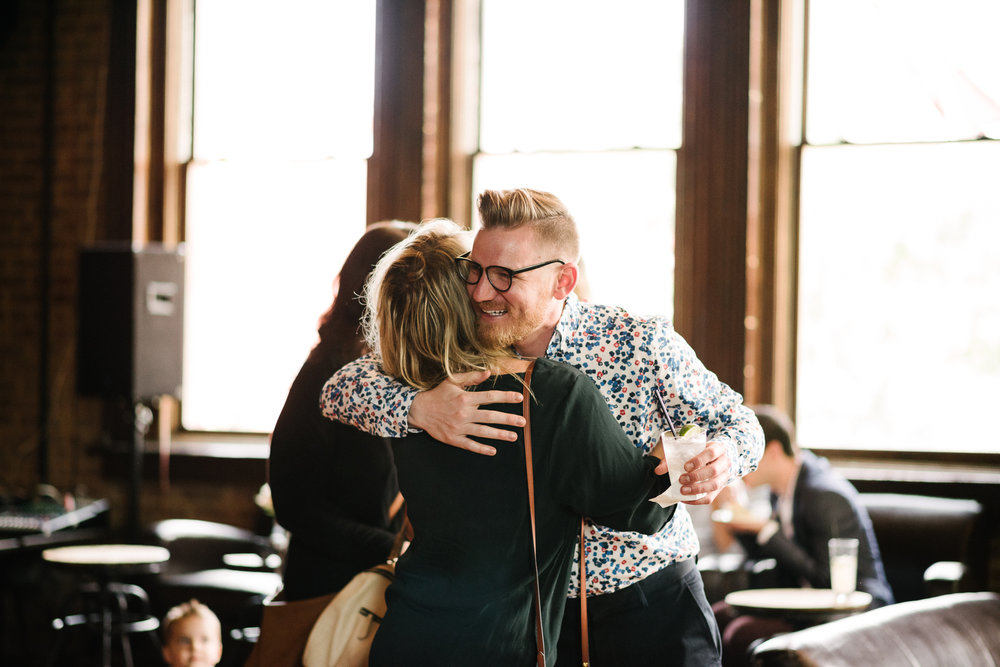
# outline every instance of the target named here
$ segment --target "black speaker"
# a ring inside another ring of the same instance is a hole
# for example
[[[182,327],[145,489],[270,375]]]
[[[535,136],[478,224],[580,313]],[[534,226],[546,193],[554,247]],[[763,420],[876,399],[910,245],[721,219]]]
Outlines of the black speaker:
[[[160,395],[180,396],[182,383],[184,286],[184,248],[167,249],[157,243],[136,248],[124,242],[99,245],[81,250],[79,266],[79,301],[77,351],[77,389],[80,394],[144,401]]]

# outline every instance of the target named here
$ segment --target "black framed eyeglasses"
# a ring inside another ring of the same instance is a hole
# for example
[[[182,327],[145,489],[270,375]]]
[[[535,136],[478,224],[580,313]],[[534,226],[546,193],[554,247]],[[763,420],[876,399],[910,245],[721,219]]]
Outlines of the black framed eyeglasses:
[[[493,265],[484,268],[478,263],[470,259],[466,254],[455,259],[460,275],[467,284],[472,285],[478,284],[484,272],[491,286],[498,292],[507,292],[511,287],[515,275],[531,271],[555,263],[566,264],[564,260],[556,259],[550,260],[526,267],[514,270],[505,267]]]

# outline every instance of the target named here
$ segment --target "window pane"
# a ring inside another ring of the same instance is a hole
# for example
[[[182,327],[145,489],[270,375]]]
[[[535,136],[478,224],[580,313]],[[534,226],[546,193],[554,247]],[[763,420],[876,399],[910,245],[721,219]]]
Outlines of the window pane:
[[[996,37],[996,27],[1000,22],[1000,3],[996,0],[958,0],[921,4],[918,10],[911,0],[810,0],[807,138],[813,144],[938,141],[1000,136],[1000,41]]]
[[[980,436],[968,427],[979,417],[993,413],[1000,390],[1000,192],[996,186],[1000,147],[995,141],[936,145],[814,148],[804,151],[802,171],[797,417],[800,438],[805,446],[1000,452],[996,436]]]
[[[624,0],[613,5],[593,0],[483,0],[480,119],[480,152],[474,162],[473,190],[526,187],[553,192],[566,203],[579,225],[592,300],[629,307],[639,314],[672,316],[675,164],[681,138],[684,8],[683,0]]]
[[[293,378],[315,341],[319,316],[331,305],[333,281],[347,254],[365,227],[366,161],[325,161],[292,163],[279,170],[263,164],[210,163],[193,165],[188,172],[188,214],[186,256],[186,286],[183,425],[188,430],[271,432]]]
[[[481,151],[495,152],[578,149],[583,150],[642,147],[675,148],[680,144],[682,61],[684,14],[682,0],[621,0],[612,4],[595,0],[484,0],[482,19]]]
[[[581,248],[592,293],[591,301],[624,306],[643,316],[658,314],[672,318],[674,261],[675,179],[675,153],[671,151],[630,151],[574,154],[518,154],[503,156],[479,156],[475,162],[474,191],[525,187],[552,192],[566,204],[577,223],[581,234]]]
[[[295,0],[278,4],[261,0],[212,0],[196,4],[195,97],[194,150],[196,159],[262,158],[273,155],[302,160],[327,157],[364,158],[372,152],[375,0],[332,2],[325,0]]]
[[[193,108],[194,162],[188,166],[185,232],[187,260],[183,425],[188,430],[270,432],[290,384],[316,338],[317,321],[331,302],[333,280],[351,246],[364,231],[366,216],[366,157],[371,153],[374,79],[375,0],[344,2],[298,0],[277,4],[260,0],[210,0],[196,3]]]

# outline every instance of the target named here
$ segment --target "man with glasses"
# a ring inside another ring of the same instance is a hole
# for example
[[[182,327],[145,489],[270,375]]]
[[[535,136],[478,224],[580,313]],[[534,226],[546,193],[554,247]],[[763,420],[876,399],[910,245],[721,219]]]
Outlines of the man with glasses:
[[[512,349],[522,357],[546,357],[574,365],[593,379],[623,429],[636,446],[648,454],[668,427],[657,393],[674,424],[697,422],[708,432],[708,447],[671,476],[685,494],[707,494],[691,504],[708,504],[726,484],[754,469],[764,448],[761,427],[740,396],[705,368],[688,345],[663,318],[639,319],[618,308],[581,302],[573,293],[578,277],[579,241],[576,225],[560,200],[549,193],[522,189],[481,193],[478,203],[482,226],[469,253],[456,261],[479,319],[479,335],[485,340]],[[586,524],[587,592],[591,656],[597,665],[682,664],[696,666],[719,664],[721,647],[718,630],[695,563],[699,545],[687,510],[681,505],[663,531],[651,536],[618,532],[593,523]],[[322,400],[324,414],[377,435],[402,438],[410,429],[422,429],[441,442],[482,454],[496,453],[494,448],[471,437],[511,441],[516,433],[492,425],[524,426],[522,416],[479,408],[483,405],[521,401],[520,394],[500,391],[466,392],[463,387],[485,381],[486,373],[468,373],[423,393],[409,389],[382,374],[377,359],[367,357],[347,365],[325,385]],[[574,573],[558,648],[559,662],[580,663],[579,575]]]

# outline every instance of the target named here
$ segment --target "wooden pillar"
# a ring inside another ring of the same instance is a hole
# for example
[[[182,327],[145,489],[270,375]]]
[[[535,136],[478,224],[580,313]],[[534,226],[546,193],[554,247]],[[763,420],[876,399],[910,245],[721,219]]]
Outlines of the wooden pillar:
[[[675,319],[677,330],[690,342],[706,366],[737,391],[743,391],[745,356],[746,256],[747,234],[748,97],[750,50],[750,0],[688,0],[686,8],[683,137],[678,163],[677,186]]]
[[[103,177],[101,182],[99,211],[103,211],[103,233],[98,234],[101,240],[132,240],[133,197],[136,76],[136,42],[137,8],[135,0],[114,0],[111,4],[112,11],[108,65],[104,143]]]
[[[421,220],[422,204],[424,129],[424,77],[425,3],[408,0],[377,0],[374,135],[373,152],[368,164],[368,195],[367,218],[369,223],[388,219]]]

